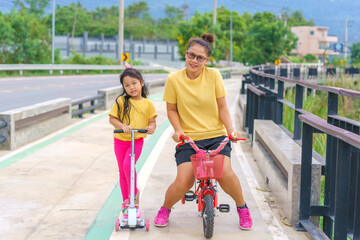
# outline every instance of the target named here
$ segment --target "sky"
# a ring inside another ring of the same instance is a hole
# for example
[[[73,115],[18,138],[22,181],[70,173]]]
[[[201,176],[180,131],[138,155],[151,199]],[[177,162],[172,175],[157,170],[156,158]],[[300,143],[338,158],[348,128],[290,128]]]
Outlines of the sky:
[[[329,35],[336,36],[339,38],[339,42],[344,42],[345,36],[345,20],[347,17],[349,21],[348,28],[348,39],[349,45],[352,43],[360,42],[360,14],[357,13],[360,11],[360,0],[217,0],[217,6],[219,7],[223,5],[227,8],[236,11],[240,14],[246,11],[252,14],[259,12],[269,11],[277,15],[283,10],[287,8],[293,11],[298,10],[302,11],[304,17],[308,20],[313,19],[317,26],[324,26],[329,27]],[[189,18],[197,11],[201,13],[212,11],[214,2],[210,0],[199,0],[195,1],[183,0],[146,0],[150,9],[149,11],[153,18],[159,18],[164,17],[164,10],[166,5],[180,7],[185,4],[189,5]],[[119,0],[104,0],[100,1],[96,0],[50,0],[51,5],[47,7],[47,12],[52,12],[52,2],[55,1],[56,5],[68,5],[73,2],[79,2],[89,10],[93,10],[97,7],[109,7],[114,5],[119,6]],[[7,12],[13,7],[12,0],[0,0],[0,11]],[[141,0],[124,0],[125,7]]]

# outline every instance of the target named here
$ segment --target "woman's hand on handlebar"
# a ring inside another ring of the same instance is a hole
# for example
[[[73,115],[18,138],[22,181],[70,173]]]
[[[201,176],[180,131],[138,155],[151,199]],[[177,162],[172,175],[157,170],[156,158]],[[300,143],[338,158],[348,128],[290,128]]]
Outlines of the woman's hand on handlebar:
[[[132,128],[130,128],[132,127],[128,125],[124,125],[120,128],[125,132],[123,133],[131,133]]]
[[[235,143],[240,140],[245,140],[247,139],[240,138],[240,132],[236,131],[232,131],[228,136],[228,137],[231,142],[235,142]]]
[[[180,142],[181,140],[180,141],[180,136],[185,135],[182,131],[177,131],[172,135],[172,139],[176,142]]]

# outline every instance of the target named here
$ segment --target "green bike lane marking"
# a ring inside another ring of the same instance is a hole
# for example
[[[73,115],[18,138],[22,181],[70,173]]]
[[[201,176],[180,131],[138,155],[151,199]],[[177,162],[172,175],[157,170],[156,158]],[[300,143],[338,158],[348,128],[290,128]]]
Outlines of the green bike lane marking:
[[[110,238],[112,233],[114,229],[114,224],[116,219],[120,214],[122,202],[122,195],[120,189],[119,183],[117,183],[108,197],[102,208],[99,212],[91,226],[86,236],[85,240],[106,240]],[[144,164],[146,159],[147,159],[165,130],[170,126],[170,121],[166,120],[159,126],[155,132],[145,143],[141,154],[136,164],[136,169],[138,176]]]
[[[108,116],[108,110],[107,112],[100,114],[100,115],[85,121],[85,122],[79,124],[55,136],[45,140],[35,145],[16,154],[5,159],[0,162],[0,171],[9,166],[15,163],[36,152],[44,148],[53,143],[54,143],[71,134],[78,131],[92,123],[96,122],[104,117]],[[148,98],[153,101],[162,101],[161,98],[162,100],[163,93],[153,95]]]

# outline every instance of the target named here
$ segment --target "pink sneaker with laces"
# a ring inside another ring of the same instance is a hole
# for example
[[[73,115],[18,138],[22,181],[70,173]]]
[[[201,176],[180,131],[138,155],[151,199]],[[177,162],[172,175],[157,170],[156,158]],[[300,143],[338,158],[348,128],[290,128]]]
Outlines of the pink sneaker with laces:
[[[238,216],[239,214],[239,219],[240,229],[245,230],[251,230],[252,226],[252,221],[249,210],[248,208],[242,208],[244,209],[238,208],[237,207]]]
[[[158,227],[163,227],[167,226],[167,223],[171,210],[169,210],[163,207],[161,207],[157,215],[154,220],[154,225]]]

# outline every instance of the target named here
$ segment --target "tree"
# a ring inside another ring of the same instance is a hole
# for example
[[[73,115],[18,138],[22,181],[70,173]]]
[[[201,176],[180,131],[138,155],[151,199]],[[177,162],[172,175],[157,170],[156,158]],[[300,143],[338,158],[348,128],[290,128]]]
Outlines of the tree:
[[[262,64],[266,63],[273,62],[282,55],[290,54],[291,50],[296,47],[296,38],[294,34],[286,27],[284,25],[282,21],[278,21],[273,13],[267,12],[262,13],[256,13],[253,17],[247,32],[247,37],[245,41],[243,51],[242,49],[243,61],[244,63],[248,63],[253,65]]]
[[[180,44],[178,44],[181,56],[185,55],[187,45],[190,38],[199,37],[205,32],[215,34],[215,44],[213,44],[213,48],[212,57],[219,60],[224,59],[229,60],[230,50],[230,11],[223,6],[217,9],[217,25],[212,25],[212,12],[201,14],[197,11],[194,15],[188,22],[180,22],[178,29],[178,34],[177,38]],[[240,61],[242,58],[240,54],[245,38],[246,20],[236,12],[232,12],[233,32],[233,61]]]
[[[156,29],[157,29],[156,33],[156,37],[162,39],[170,39],[175,40],[177,35],[178,29],[178,23],[181,21],[182,17],[182,10],[178,8],[169,6],[167,5],[165,8],[165,18],[159,18],[157,24]]]
[[[29,64],[49,63],[51,60],[51,48],[50,35],[47,30],[46,25],[42,22],[33,14],[29,14],[24,10],[20,11],[10,11],[12,12],[0,16],[0,63],[13,64],[21,64],[19,63]]]
[[[314,26],[315,24],[313,20],[307,21],[304,17],[302,13],[302,11],[298,11],[298,10],[292,13],[291,13],[290,17],[289,17],[287,22],[289,26]]]
[[[55,16],[56,14],[55,23],[56,27],[55,28],[55,35],[65,35],[68,33],[72,33],[73,28],[75,29],[74,36],[78,36],[82,35],[84,31],[88,31],[91,23],[91,15],[88,14],[86,8],[82,7],[81,3],[73,3],[69,5],[62,7],[58,5],[56,9]],[[52,25],[52,14],[50,14],[44,18],[47,25],[48,29],[51,29]]]
[[[351,52],[351,56],[350,56],[352,64],[359,64],[360,62],[360,42],[356,43],[354,43],[350,48]]]
[[[127,38],[131,36],[136,39],[140,39],[144,37],[149,38],[155,38],[156,34],[156,28],[154,27],[156,24],[154,20],[148,12],[149,8],[146,1],[141,1],[137,3],[136,2],[132,5],[130,5],[125,9],[124,13],[125,17],[124,23],[124,36]]]
[[[304,58],[306,62],[317,62],[317,57],[314,55],[309,53],[305,55]]]
[[[49,0],[13,0],[14,8],[20,7],[20,10],[26,10],[28,14],[34,14],[40,16],[41,16],[44,14],[44,10],[49,4]]]

